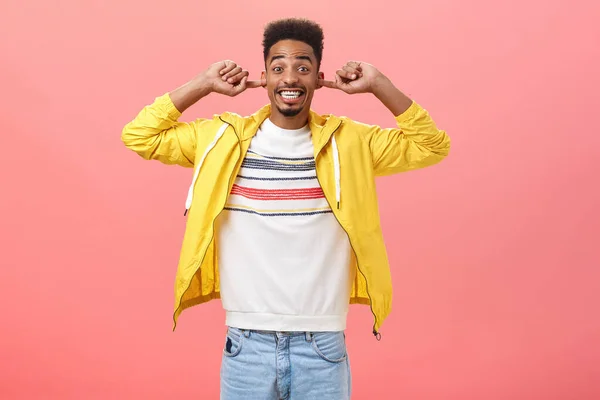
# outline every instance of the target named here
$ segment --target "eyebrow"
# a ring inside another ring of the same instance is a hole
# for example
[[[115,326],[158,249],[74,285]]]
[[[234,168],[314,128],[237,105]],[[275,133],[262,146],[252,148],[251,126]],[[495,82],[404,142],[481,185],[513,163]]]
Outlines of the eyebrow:
[[[312,61],[310,57],[305,55],[301,56],[296,56],[295,59],[300,60],[307,60],[312,66]],[[270,61],[270,63],[272,63],[276,60],[285,58],[285,56],[281,55],[276,55],[278,56],[273,56]]]

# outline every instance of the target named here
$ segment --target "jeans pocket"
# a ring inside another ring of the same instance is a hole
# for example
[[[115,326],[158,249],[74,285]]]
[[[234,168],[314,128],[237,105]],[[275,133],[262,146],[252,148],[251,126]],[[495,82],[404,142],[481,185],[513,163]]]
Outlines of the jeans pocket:
[[[242,349],[242,345],[244,336],[242,332],[238,329],[229,327],[227,330],[225,345],[223,351],[224,355],[228,357],[234,357],[238,355]]]
[[[314,333],[312,340],[312,347],[319,356],[326,361],[333,363],[339,363],[345,361],[347,357],[347,350],[344,332],[322,332],[320,333]]]

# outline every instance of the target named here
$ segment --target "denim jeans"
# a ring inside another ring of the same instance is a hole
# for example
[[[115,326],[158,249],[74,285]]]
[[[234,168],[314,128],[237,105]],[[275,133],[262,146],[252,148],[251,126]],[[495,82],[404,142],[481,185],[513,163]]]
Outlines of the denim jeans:
[[[350,400],[351,390],[351,373],[344,332],[269,332],[246,330],[229,327],[226,335],[220,374],[221,400],[309,400],[313,399],[326,400]]]

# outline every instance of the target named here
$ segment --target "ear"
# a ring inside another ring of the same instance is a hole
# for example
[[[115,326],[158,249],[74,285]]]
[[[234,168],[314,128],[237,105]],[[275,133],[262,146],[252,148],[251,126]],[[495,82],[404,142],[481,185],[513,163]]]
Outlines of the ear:
[[[266,71],[263,70],[261,73],[261,82],[262,86],[266,88]]]
[[[324,76],[325,77],[323,72],[319,72],[318,75],[317,79],[317,84],[316,89],[319,89],[323,87],[323,86],[319,84],[320,79],[321,80],[324,80]]]

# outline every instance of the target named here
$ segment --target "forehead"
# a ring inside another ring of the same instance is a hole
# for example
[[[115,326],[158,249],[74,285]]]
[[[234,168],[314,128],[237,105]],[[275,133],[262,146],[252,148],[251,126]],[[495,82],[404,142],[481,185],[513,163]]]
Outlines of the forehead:
[[[275,56],[282,56],[286,57],[293,58],[300,56],[309,56],[313,61],[316,58],[313,50],[311,46],[305,43],[300,41],[290,40],[281,40],[272,46],[269,52],[268,56],[268,60],[270,63],[271,58]]]

